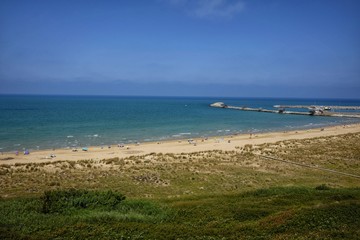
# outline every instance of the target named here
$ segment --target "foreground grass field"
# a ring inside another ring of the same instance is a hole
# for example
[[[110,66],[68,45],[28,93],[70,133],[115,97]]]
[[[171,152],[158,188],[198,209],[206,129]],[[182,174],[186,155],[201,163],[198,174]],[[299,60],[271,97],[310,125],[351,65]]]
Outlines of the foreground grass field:
[[[75,208],[66,204],[62,210],[44,214],[43,209],[44,200],[37,198],[1,201],[1,216],[0,235],[1,239],[58,239],[67,238],[90,239],[229,239],[255,238],[260,239],[274,238],[283,239],[309,238],[326,239],[356,239],[360,233],[359,225],[360,213],[360,189],[328,189],[321,186],[317,189],[305,188],[286,187],[280,188],[261,189],[238,194],[207,196],[199,196],[167,201],[126,200],[110,208],[106,203],[93,207]]]
[[[38,164],[24,164],[8,165],[5,160],[0,167],[0,239],[357,239],[360,234],[360,178],[347,176],[320,170],[310,167],[319,167],[360,176],[360,134],[348,134],[340,136],[281,142],[256,146],[249,145],[226,152],[217,151],[186,154],[151,154],[139,157],[131,157],[124,159],[114,158],[96,162],[88,160],[76,162],[53,162]],[[262,158],[261,156],[270,156],[310,166],[305,167]]]

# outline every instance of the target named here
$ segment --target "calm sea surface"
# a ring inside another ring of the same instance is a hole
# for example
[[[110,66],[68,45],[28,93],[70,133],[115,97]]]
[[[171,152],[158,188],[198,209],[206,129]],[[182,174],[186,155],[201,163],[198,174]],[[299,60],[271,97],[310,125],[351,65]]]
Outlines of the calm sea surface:
[[[267,108],[272,109],[275,104],[360,105],[360,100],[271,99],[247,98],[192,98],[162,97],[115,97],[81,96],[30,96],[0,95],[0,151],[8,151],[30,149],[60,148],[77,146],[81,147],[86,146],[163,140],[242,133],[300,129],[358,122],[358,119],[288,115],[240,111],[214,108],[209,107],[210,103],[222,101],[229,105]]]

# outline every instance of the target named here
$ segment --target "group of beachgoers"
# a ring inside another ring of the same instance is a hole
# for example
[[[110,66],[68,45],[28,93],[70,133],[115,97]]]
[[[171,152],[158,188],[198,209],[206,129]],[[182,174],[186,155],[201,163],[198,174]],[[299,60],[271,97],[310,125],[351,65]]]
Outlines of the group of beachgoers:
[[[29,155],[30,153],[31,152],[27,149],[25,150],[24,150],[23,154],[25,155]],[[15,152],[16,157],[17,156],[19,155],[19,151],[17,149]]]

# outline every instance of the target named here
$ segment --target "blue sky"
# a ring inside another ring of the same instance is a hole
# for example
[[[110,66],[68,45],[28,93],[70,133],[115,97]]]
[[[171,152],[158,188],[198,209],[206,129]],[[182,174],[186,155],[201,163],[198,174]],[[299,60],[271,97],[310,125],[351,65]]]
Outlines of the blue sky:
[[[0,93],[108,95],[200,96],[267,97],[346,98],[360,98],[360,1],[356,0],[127,0],[30,0],[1,0],[0,5]]]

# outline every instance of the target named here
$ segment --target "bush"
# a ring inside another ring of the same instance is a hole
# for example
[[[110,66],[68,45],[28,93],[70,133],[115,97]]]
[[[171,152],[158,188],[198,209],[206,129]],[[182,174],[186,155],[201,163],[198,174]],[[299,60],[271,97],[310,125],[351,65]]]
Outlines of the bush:
[[[125,199],[125,196],[119,193],[111,191],[92,191],[71,189],[69,190],[64,190],[46,191],[41,198],[42,202],[42,213],[64,213],[69,212],[73,210],[80,209],[93,209],[98,208],[108,210],[113,209]]]
[[[320,185],[314,188],[317,190],[330,190],[330,187],[326,186],[328,185],[323,184],[321,185]]]

